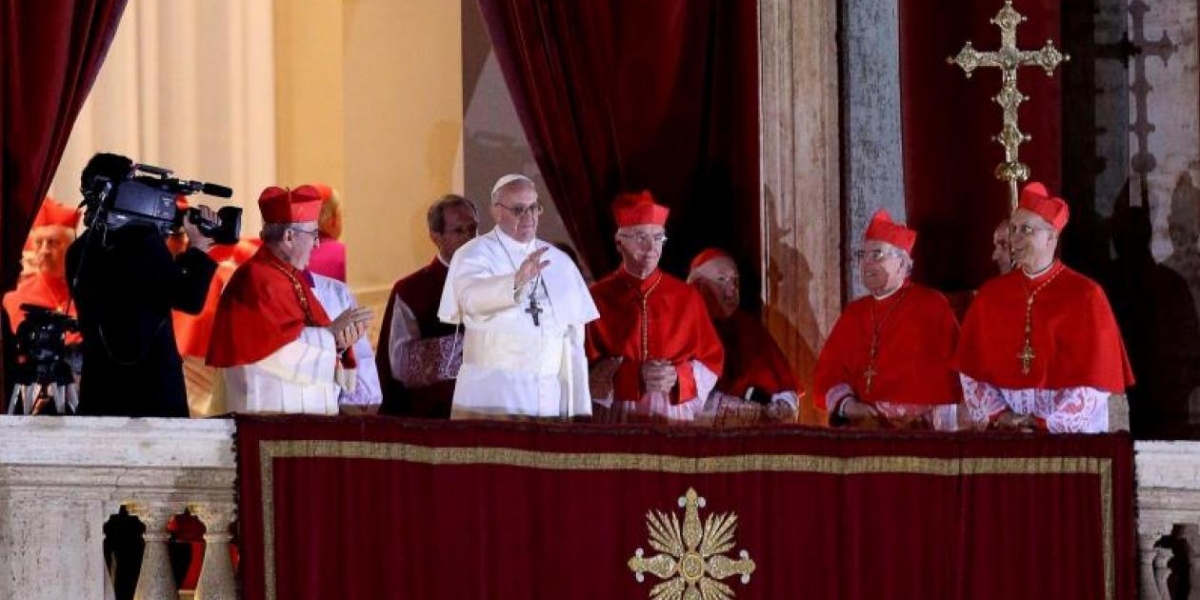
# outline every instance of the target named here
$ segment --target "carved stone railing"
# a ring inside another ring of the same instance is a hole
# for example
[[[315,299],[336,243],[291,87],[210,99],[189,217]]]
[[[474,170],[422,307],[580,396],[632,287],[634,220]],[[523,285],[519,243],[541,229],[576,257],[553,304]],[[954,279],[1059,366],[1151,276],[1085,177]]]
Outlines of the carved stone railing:
[[[206,525],[203,565],[194,598],[208,600],[237,598],[229,549],[230,527],[235,515],[234,492],[235,467],[233,451],[234,422],[227,420],[175,420],[165,419],[0,417],[0,599],[44,600],[113,598],[113,589],[103,550],[105,523],[123,508],[145,526],[143,555],[136,598],[147,600],[179,599],[167,554],[167,521],[186,510]],[[1182,600],[1194,596],[1187,583],[1200,581],[1195,565],[1200,564],[1200,442],[1137,442],[1136,447],[1141,598],[1151,600]]]
[[[136,597],[142,600],[179,599],[167,552],[167,524],[171,517],[187,511],[205,523],[207,549],[194,598],[235,600],[237,593],[228,547],[230,526],[235,515],[234,492],[235,469],[232,420],[191,420],[104,418],[0,417],[0,598],[29,600],[98,599],[115,597],[104,555],[105,523],[123,508],[142,522],[145,544]]]
[[[1183,600],[1200,597],[1200,586],[1196,586],[1198,571],[1196,567],[1200,556],[1200,537],[1197,530],[1200,525],[1200,442],[1139,442],[1135,445],[1138,506],[1138,531],[1140,562],[1140,597],[1144,600]]]

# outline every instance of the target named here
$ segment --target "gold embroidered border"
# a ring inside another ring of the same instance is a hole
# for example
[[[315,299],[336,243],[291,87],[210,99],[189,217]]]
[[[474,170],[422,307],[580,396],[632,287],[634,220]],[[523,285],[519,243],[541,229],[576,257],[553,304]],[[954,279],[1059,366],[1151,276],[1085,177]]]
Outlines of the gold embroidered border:
[[[1115,561],[1114,556],[1111,459],[1091,457],[977,458],[940,458],[909,456],[875,456],[841,457],[781,454],[754,454],[712,457],[683,457],[657,454],[552,452],[492,447],[434,447],[397,443],[321,440],[278,440],[261,442],[259,452],[261,478],[265,591],[266,600],[277,600],[274,543],[274,459],[305,458],[331,458],[400,461],[437,466],[452,465],[489,465],[551,470],[580,471],[598,470],[643,471],[679,474],[713,474],[747,472],[787,472],[847,475],[882,473],[903,473],[934,476],[1072,474],[1096,474],[1100,480],[1099,491],[1101,500],[1105,597],[1111,600],[1115,592]]]

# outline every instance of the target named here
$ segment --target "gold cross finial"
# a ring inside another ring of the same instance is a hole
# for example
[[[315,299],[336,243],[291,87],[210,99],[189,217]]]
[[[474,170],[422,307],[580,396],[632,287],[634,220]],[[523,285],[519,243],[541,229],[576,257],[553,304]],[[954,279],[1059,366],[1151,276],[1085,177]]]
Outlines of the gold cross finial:
[[[1060,63],[1069,61],[1069,55],[1060,52],[1049,39],[1040,50],[1021,50],[1016,45],[1016,27],[1028,19],[1012,8],[1012,0],[1005,0],[1005,6],[989,21],[1000,28],[1002,41],[1000,48],[996,51],[982,52],[975,50],[971,42],[967,42],[957,56],[948,58],[947,63],[959,65],[969,79],[978,67],[996,67],[1002,70],[1002,89],[992,99],[1003,108],[1003,127],[1001,133],[992,138],[1005,148],[1005,161],[996,167],[995,176],[1008,184],[1011,208],[1015,211],[1018,195],[1018,185],[1029,179],[1030,168],[1018,159],[1020,144],[1030,140],[1030,136],[1020,131],[1018,124],[1018,107],[1029,98],[1017,89],[1017,68],[1024,66],[1041,66],[1049,77]]]

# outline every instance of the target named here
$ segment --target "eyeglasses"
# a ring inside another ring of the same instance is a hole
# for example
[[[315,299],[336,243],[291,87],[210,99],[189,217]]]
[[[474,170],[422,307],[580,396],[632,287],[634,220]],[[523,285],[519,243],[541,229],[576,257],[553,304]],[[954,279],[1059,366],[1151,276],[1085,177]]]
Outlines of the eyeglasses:
[[[900,256],[902,254],[894,250],[874,249],[876,250],[858,250],[853,253],[854,258],[858,261],[863,262],[880,262],[888,258]]]
[[[638,233],[634,234],[624,233],[617,236],[641,245],[663,245],[668,239],[666,235],[661,233],[655,234]]]
[[[497,201],[495,204],[503,208],[519,220],[526,215],[535,216],[539,215],[543,212],[544,208],[541,202],[525,206],[513,207]]]
[[[296,228],[288,228],[292,231],[298,233],[306,234],[312,236],[313,243],[319,243],[319,238],[320,234],[319,230],[308,230]]]
[[[1008,228],[1009,235],[1014,236],[1018,235],[1023,236],[1030,236],[1039,231],[1053,231],[1053,229],[1044,227],[1035,227],[1028,224],[1011,224]]]

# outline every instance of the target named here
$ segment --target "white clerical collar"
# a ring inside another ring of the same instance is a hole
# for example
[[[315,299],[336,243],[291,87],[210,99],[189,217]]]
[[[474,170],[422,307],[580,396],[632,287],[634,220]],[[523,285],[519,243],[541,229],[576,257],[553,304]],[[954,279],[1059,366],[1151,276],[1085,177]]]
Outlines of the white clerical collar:
[[[871,295],[877,300],[884,300],[894,295],[904,287],[903,281],[901,284],[891,291],[881,295]]]
[[[448,269],[450,262],[445,259],[444,259],[439,251],[435,254],[436,258],[442,265],[447,267]]]
[[[1044,268],[1036,272],[1032,273],[1027,272],[1022,267],[1021,271],[1029,280],[1035,279],[1045,274],[1051,270],[1054,266],[1057,261],[1052,260],[1050,264]]]
[[[523,243],[516,240],[507,234],[498,226],[493,228],[493,233],[504,247],[513,251],[522,253],[526,255],[532,252],[537,241],[536,237],[528,242]]]

